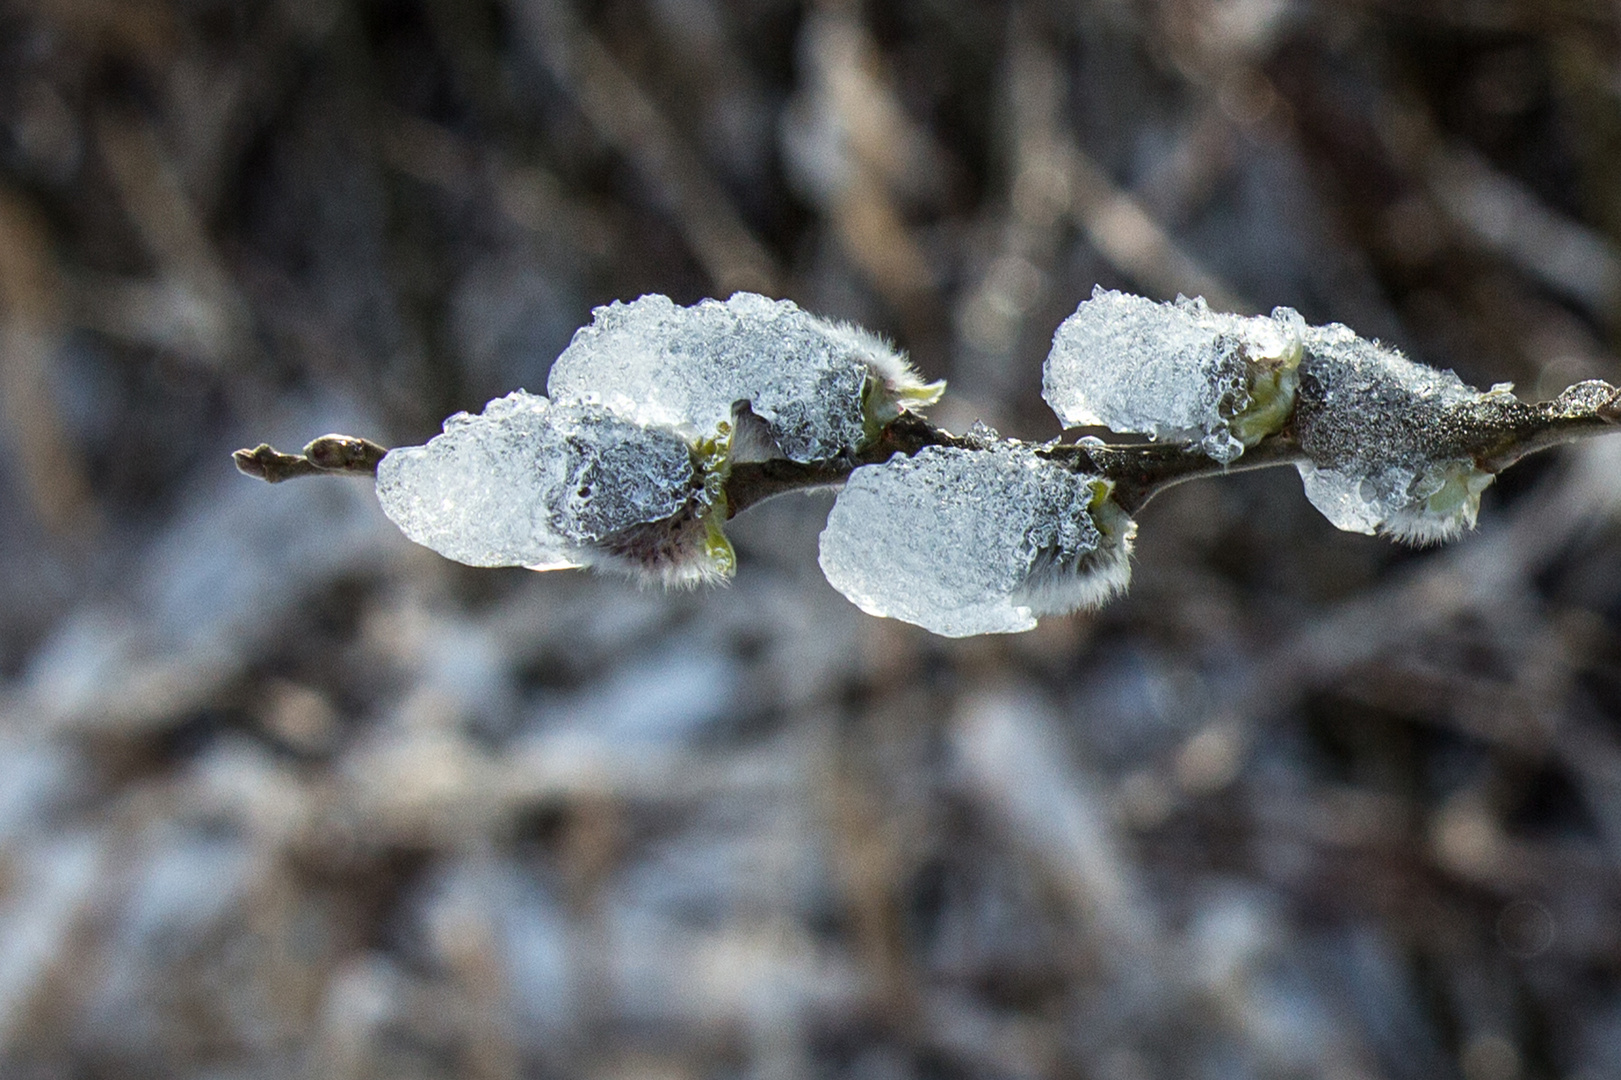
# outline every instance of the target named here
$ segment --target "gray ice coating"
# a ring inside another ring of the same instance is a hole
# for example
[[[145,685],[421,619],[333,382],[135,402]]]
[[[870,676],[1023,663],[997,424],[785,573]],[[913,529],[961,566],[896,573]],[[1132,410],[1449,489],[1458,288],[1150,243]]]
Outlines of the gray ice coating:
[[[1339,529],[1366,533],[1383,532],[1417,543],[1447,539],[1475,522],[1480,492],[1493,478],[1447,447],[1450,411],[1482,396],[1449,370],[1441,371],[1409,360],[1395,350],[1361,338],[1344,325],[1332,324],[1306,331],[1294,431],[1310,461],[1299,466],[1308,500]]]

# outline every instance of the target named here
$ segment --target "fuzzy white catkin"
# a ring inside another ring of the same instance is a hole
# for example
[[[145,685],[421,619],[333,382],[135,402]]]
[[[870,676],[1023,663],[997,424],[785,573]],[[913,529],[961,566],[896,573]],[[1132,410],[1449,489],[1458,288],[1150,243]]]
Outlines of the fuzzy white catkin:
[[[1247,317],[1211,311],[1201,297],[1165,303],[1098,287],[1057,330],[1044,368],[1043,397],[1067,427],[1101,425],[1115,431],[1145,434],[1154,438],[1192,441],[1216,461],[1227,463],[1241,455],[1246,443],[1232,423],[1251,405],[1253,381],[1259,369],[1272,365],[1293,366],[1305,322],[1292,309],[1278,308],[1271,317]]]
[[[591,325],[581,328],[551,369],[547,390],[555,402],[597,401],[613,410],[710,435],[733,418],[734,403],[744,401],[765,426],[764,438],[745,457],[782,457],[801,462],[830,460],[858,453],[872,433],[873,424],[892,419],[901,404],[929,404],[939,396],[940,385],[923,385],[900,353],[869,331],[811,316],[791,302],[740,292],[725,301],[707,300],[685,308],[658,294],[596,308]]]
[[[896,352],[865,331],[815,318],[788,302],[741,293],[683,308],[658,295],[600,308],[553,367],[551,400],[519,391],[491,402],[481,414],[453,416],[426,446],[393,449],[379,463],[376,488],[385,511],[410,538],[456,560],[478,566],[603,566],[671,585],[729,575],[735,559],[722,529],[727,513],[726,484],[738,462],[781,457],[805,463],[849,460],[906,407],[933,402],[941,386],[922,384]],[[1200,299],[1164,304],[1099,288],[1057,331],[1043,390],[1064,421],[1185,440],[1224,466],[1274,432],[1294,441],[1308,460],[1299,465],[1309,500],[1338,527],[1419,542],[1442,540],[1473,525],[1488,474],[1458,448],[1469,445],[1463,410],[1489,400],[1448,372],[1435,371],[1337,324],[1311,329],[1289,308],[1262,319],[1212,313]],[[1127,586],[1135,525],[1112,499],[1112,481],[1070,471],[1032,447],[978,435],[969,446],[933,446],[853,470],[820,538],[819,561],[828,581],[863,610],[953,636],[1030,630],[1039,616],[1100,604]]]
[[[856,469],[835,504],[820,539],[819,563],[831,584],[866,613],[904,620],[948,637],[1024,631],[1036,626],[1036,615],[1069,611],[1101,603],[1127,585],[1133,525],[1116,511],[1100,527],[1090,510],[1101,480],[1072,473],[1026,448],[996,443],[979,450],[927,447],[911,458],[898,455],[885,464]]]
[[[687,443],[675,433],[629,421],[592,405],[555,405],[543,397],[520,391],[490,402],[480,415],[458,414],[445,422],[443,433],[424,445],[391,450],[378,466],[377,494],[385,512],[409,538],[459,562],[477,566],[524,566],[541,569],[609,563],[614,547],[629,530],[693,513],[702,501],[702,480]]]
[[[1058,328],[1044,374],[1044,397],[1067,425],[1101,424],[1117,431],[1190,441],[1221,464],[1232,463],[1248,445],[1288,424],[1309,460],[1299,466],[1308,499],[1338,528],[1423,543],[1448,539],[1475,524],[1481,492],[1494,477],[1446,446],[1448,412],[1481,397],[1452,373],[1421,365],[1338,324],[1309,328],[1291,308],[1277,308],[1269,319],[1212,312],[1200,298],[1164,303],[1099,288]]]
[[[1495,477],[1445,446],[1450,412],[1484,397],[1449,370],[1441,371],[1409,360],[1394,349],[1363,339],[1341,324],[1310,328],[1305,337],[1294,432],[1309,461],[1299,466],[1306,496],[1339,529],[1367,533],[1381,532],[1414,544],[1447,540],[1475,524],[1481,493]]]

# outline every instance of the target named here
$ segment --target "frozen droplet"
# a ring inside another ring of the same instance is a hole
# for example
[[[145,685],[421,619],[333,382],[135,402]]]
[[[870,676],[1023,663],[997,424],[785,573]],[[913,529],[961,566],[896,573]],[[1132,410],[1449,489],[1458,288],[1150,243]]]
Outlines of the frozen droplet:
[[[1277,308],[1271,317],[1248,317],[1214,312],[1200,299],[1163,303],[1098,287],[1057,330],[1044,371],[1044,397],[1066,426],[1102,425],[1118,432],[1142,433],[1157,439],[1191,440],[1213,459],[1227,464],[1286,421],[1293,402],[1294,370],[1299,358],[1303,320],[1292,309]]]
[[[997,443],[980,451],[930,446],[911,457],[897,455],[885,464],[856,469],[838,498],[820,540],[820,564],[830,583],[866,613],[912,622],[941,635],[954,637],[1032,629],[1039,614],[1065,612],[1104,601],[1127,584],[1133,523],[1107,499],[1108,484],[1096,478],[1076,474],[1026,448]]]
[[[376,489],[385,513],[412,539],[454,560],[476,566],[520,565],[540,569],[616,562],[630,549],[644,550],[629,540],[652,530],[681,532],[680,523],[701,517],[706,506],[702,474],[687,443],[672,431],[638,424],[592,405],[555,405],[543,397],[519,391],[489,403],[481,415],[459,414],[446,421],[443,433],[422,446],[392,449],[379,464]],[[668,577],[667,561],[679,555],[665,544],[637,570]]]
[[[827,460],[857,453],[875,431],[905,407],[927,405],[939,396],[940,384],[923,385],[901,355],[879,338],[861,329],[813,317],[792,303],[739,292],[726,301],[708,300],[683,308],[662,295],[647,295],[629,303],[616,302],[595,310],[592,324],[579,330],[552,368],[547,389],[555,402],[598,401],[615,412],[709,435],[733,418],[734,404],[744,401],[765,424],[767,439],[759,453],[804,462]]]

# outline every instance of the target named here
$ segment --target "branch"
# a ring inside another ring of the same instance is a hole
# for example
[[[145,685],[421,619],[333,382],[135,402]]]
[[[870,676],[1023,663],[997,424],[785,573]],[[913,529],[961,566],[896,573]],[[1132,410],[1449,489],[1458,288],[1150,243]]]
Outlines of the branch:
[[[235,451],[232,456],[236,466],[242,473],[273,483],[302,476],[332,473],[358,474],[375,476],[378,463],[387,452],[386,448],[362,438],[329,433],[306,444],[301,455],[283,454],[264,442],[253,448]]]
[[[1481,430],[1498,437],[1485,440],[1474,456],[1482,468],[1494,473],[1500,472],[1530,453],[1586,438],[1621,430],[1621,389],[1599,380],[1588,380],[1569,387],[1553,400],[1532,405],[1521,402],[1509,394],[1489,395],[1475,406]]]
[[[1291,464],[1306,460],[1303,453],[1286,432],[1266,438],[1246,452],[1233,464],[1223,465],[1196,448],[1180,443],[1150,443],[1120,446],[1085,440],[1077,444],[1054,446],[1044,455],[1076,471],[1103,476],[1115,482],[1114,501],[1129,515],[1135,516],[1158,492],[1189,480]]]
[[[917,414],[905,412],[889,424],[873,445],[854,458],[805,465],[782,458],[734,465],[726,484],[727,502],[731,516],[770,498],[793,491],[805,492],[842,486],[852,471],[859,466],[884,463],[898,452],[909,456],[930,445],[975,449],[983,447],[984,440],[972,437],[957,436],[936,427]]]
[[[1036,448],[1038,452],[1074,471],[1107,477],[1115,482],[1114,500],[1129,514],[1135,515],[1156,493],[1187,480],[1294,463],[1304,459],[1299,449],[1289,438],[1275,435],[1246,452],[1236,463],[1225,467],[1200,451],[1180,443],[1107,444],[1094,440]],[[912,455],[927,446],[947,446],[971,450],[984,448],[990,440],[980,436],[958,436],[936,427],[916,414],[905,413],[887,428],[879,441],[854,459],[808,465],[782,460],[736,464],[727,483],[728,504],[733,515],[770,498],[793,491],[807,491],[841,486],[857,466],[884,463],[897,453]]]
[[[1449,411],[1436,435],[1435,449],[1460,458],[1472,458],[1481,468],[1496,474],[1529,454],[1561,444],[1621,430],[1621,389],[1594,379],[1574,385],[1551,401],[1529,404],[1508,393],[1489,394]],[[1233,465],[1222,465],[1189,445],[1172,442],[1113,445],[1092,439],[1035,448],[1039,453],[1073,470],[1103,476],[1115,482],[1114,499],[1127,514],[1136,515],[1157,493],[1188,480],[1297,463],[1307,460],[1287,427],[1247,450]],[[781,459],[736,464],[725,485],[730,516],[779,495],[841,486],[856,467],[885,462],[897,453],[911,455],[930,445],[982,450],[992,438],[979,435],[956,436],[911,413],[902,413],[873,445],[854,458],[808,465]],[[336,473],[373,475],[386,449],[366,439],[329,434],[310,442],[299,455],[281,453],[266,444],[232,455],[240,472],[274,483],[300,476]]]

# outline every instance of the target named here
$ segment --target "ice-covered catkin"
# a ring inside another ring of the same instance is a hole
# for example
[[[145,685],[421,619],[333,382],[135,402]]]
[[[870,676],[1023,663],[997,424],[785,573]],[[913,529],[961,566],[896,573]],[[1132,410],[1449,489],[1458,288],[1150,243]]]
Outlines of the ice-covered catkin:
[[[914,623],[940,635],[953,637],[1029,630],[1038,616],[1099,604],[1127,586],[1134,525],[1110,500],[1107,481],[1072,473],[1028,448],[993,443],[980,450],[934,447],[855,470],[834,506],[820,540],[820,564],[829,582],[864,612]]]
[[[1481,492],[1494,478],[1458,449],[1456,409],[1482,397],[1452,374],[1424,367],[1337,324],[1310,329],[1292,309],[1277,308],[1269,318],[1214,313],[1198,299],[1165,304],[1099,288],[1057,331],[1044,374],[1044,397],[1067,425],[1099,424],[1124,432],[1191,441],[1214,460],[1228,464],[1261,439],[1288,428],[1309,460],[1299,466],[1309,500],[1339,528],[1424,543],[1447,539],[1474,525]]]
[[[745,401],[764,428],[761,438],[740,439],[739,457],[783,457],[805,463],[855,455],[901,409],[932,404],[944,384],[923,384],[898,351],[867,331],[811,316],[792,303],[739,292],[726,301],[707,300],[685,308],[658,294],[596,308],[592,324],[579,330],[552,368],[547,389],[555,402],[600,402],[607,408],[710,434],[733,419],[734,403]]]
[[[1340,529],[1368,533],[1380,532],[1416,544],[1446,540],[1475,525],[1481,493],[1495,478],[1457,449],[1458,409],[1484,397],[1453,374],[1410,361],[1395,350],[1361,338],[1344,325],[1332,324],[1307,331],[1293,433],[1309,460],[1299,466],[1308,500]]]
[[[717,512],[701,455],[674,431],[635,422],[592,405],[559,405],[520,391],[490,402],[481,415],[459,414],[446,421],[443,433],[423,445],[390,450],[378,467],[377,492],[384,511],[409,538],[457,561],[477,566],[522,566],[544,569],[591,565],[623,570],[641,578],[677,582],[700,580],[730,571],[729,549],[719,551]]]
[[[1057,330],[1044,370],[1043,397],[1067,426],[1101,425],[1116,431],[1194,442],[1213,459],[1226,464],[1285,423],[1292,408],[1304,321],[1291,308],[1277,308],[1271,317],[1247,317],[1211,311],[1201,298],[1163,303],[1098,287]]]

